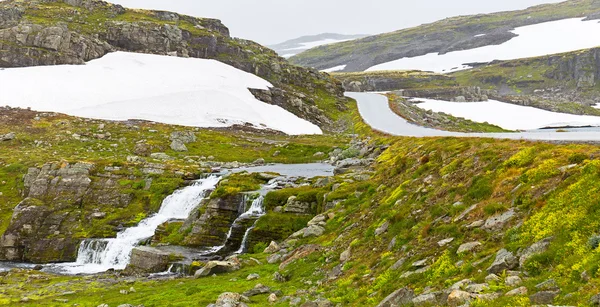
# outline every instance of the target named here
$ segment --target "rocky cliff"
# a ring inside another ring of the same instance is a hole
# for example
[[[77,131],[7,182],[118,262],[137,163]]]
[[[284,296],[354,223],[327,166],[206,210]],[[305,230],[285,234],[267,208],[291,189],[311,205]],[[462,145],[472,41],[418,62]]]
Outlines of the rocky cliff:
[[[269,80],[274,86],[272,90],[257,96],[265,102],[279,105],[295,114],[312,122],[329,131],[345,129],[347,124],[338,116],[348,110],[348,102],[343,96],[343,90],[339,83],[326,74],[292,65],[271,50],[253,42],[230,37],[228,29],[218,20],[192,17],[169,12],[134,10],[96,0],[9,0],[0,2],[0,67],[15,67],[66,64],[82,64],[116,50],[196,58],[214,59]]]

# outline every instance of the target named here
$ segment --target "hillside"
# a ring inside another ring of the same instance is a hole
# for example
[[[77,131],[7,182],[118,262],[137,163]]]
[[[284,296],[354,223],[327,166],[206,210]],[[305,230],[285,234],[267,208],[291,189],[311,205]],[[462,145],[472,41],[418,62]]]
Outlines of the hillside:
[[[343,90],[336,81],[325,74],[291,65],[272,51],[253,42],[229,37],[228,29],[218,20],[191,17],[169,12],[134,10],[96,0],[75,1],[71,0],[35,1],[10,0],[0,2],[0,67],[16,67],[67,64],[82,64],[115,51],[123,51],[208,59],[214,59],[269,81],[272,85],[271,90],[255,90],[254,94],[262,101],[279,106],[317,125],[327,131],[339,131],[349,127],[350,118],[344,114],[353,106],[343,97]]]
[[[389,71],[350,73],[335,73],[334,76],[341,81],[347,90],[359,92],[372,91],[398,91],[403,96],[438,99],[450,101],[455,101],[459,96],[469,101],[481,101],[489,98],[519,105],[531,106],[556,112],[575,114],[600,115],[600,111],[593,106],[598,105],[600,66],[596,59],[598,58],[598,48],[570,52],[539,57],[505,61],[497,61],[489,64],[479,65],[474,68],[449,74],[440,74],[417,71]]]
[[[231,258],[227,265],[237,265],[232,271],[211,277],[163,279],[148,279],[144,274],[121,278],[112,273],[83,277],[62,277],[30,270],[16,269],[0,277],[5,286],[0,297],[1,303],[43,306],[50,306],[75,303],[87,306],[130,304],[186,306],[192,304],[224,306],[227,297],[236,306],[264,306],[270,300],[277,306],[299,305],[305,302],[329,306],[340,304],[344,306],[429,306],[440,305],[459,306],[470,300],[472,306],[523,306],[552,304],[586,306],[595,304],[600,287],[598,281],[598,222],[596,210],[598,182],[597,147],[588,145],[554,145],[538,143],[476,139],[439,138],[427,139],[377,137],[362,143],[365,150],[356,157],[361,163],[340,171],[334,177],[310,181],[310,186],[279,190],[267,197],[267,214],[257,226],[250,254]],[[290,195],[308,208],[313,201],[321,208],[306,215],[278,213],[281,207],[291,206]],[[299,230],[288,238],[283,237],[263,252],[272,238],[260,236],[276,229],[285,229],[286,235]],[[231,188],[248,180],[241,178],[223,184]],[[15,173],[24,171],[23,167],[6,166],[5,171]],[[162,233],[173,240],[178,232],[176,228]],[[386,149],[374,160],[368,159],[378,155],[381,148]],[[115,131],[116,126],[107,126],[108,130]],[[134,165],[125,164],[123,171]]]
[[[309,67],[314,67],[321,70],[339,66],[345,65],[345,71],[364,71],[373,66],[407,57],[416,57],[434,53],[445,54],[455,51],[459,51],[493,45],[500,45],[514,38],[516,34],[511,32],[514,28],[571,18],[578,18],[597,19],[600,15],[600,2],[593,0],[571,0],[561,3],[536,6],[525,10],[481,15],[455,17],[416,27],[368,37],[356,40],[318,47],[290,58],[290,62]],[[411,69],[418,69],[421,67],[411,67]]]

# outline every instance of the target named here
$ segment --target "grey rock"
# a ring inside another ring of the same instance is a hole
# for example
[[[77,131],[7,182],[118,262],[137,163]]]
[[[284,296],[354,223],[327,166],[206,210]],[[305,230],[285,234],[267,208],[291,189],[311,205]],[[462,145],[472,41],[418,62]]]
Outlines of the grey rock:
[[[166,161],[174,160],[174,158],[170,156],[165,153],[152,153],[150,156],[151,158],[159,160]]]
[[[470,284],[464,289],[468,292],[473,293],[481,293],[490,288],[488,284]]]
[[[10,132],[10,133],[4,135],[0,135],[0,142],[3,141],[10,141],[15,139],[16,138],[16,134],[14,132]]]
[[[541,291],[556,291],[560,289],[558,285],[554,279],[550,279],[536,285],[536,289],[540,290]]]
[[[460,245],[457,251],[458,254],[467,253],[467,252],[471,252],[483,244],[479,243],[481,242],[470,242],[468,243],[467,243]]]
[[[522,296],[527,294],[528,293],[528,289],[525,287],[521,287],[517,288],[507,292],[505,295],[506,296]]]
[[[179,152],[184,152],[188,151],[188,149],[184,143],[180,140],[178,139],[171,141],[170,148],[173,150]]]
[[[499,214],[497,214],[487,219],[485,223],[482,228],[488,231],[496,231],[502,229],[508,222],[514,218],[516,214],[514,210],[515,209],[511,209],[506,212]]]
[[[264,253],[271,254],[272,254],[279,251],[281,248],[277,242],[273,241],[271,241],[271,242],[267,248],[265,248]]]
[[[558,292],[552,291],[542,291],[532,295],[529,297],[532,304],[540,304],[538,305],[545,304],[552,304],[553,302],[557,295],[558,297]]]
[[[375,230],[375,235],[378,236],[386,232],[388,232],[387,231],[389,227],[389,221],[385,221],[384,223]]]
[[[312,225],[304,229],[303,236],[304,238],[311,237],[317,237],[323,235],[324,231],[325,233],[325,228],[322,227],[317,225]]]
[[[510,252],[505,249],[501,249],[496,255],[495,261],[492,264],[487,270],[489,274],[490,273],[498,274],[508,270],[512,270],[518,266],[518,259]]]
[[[239,270],[240,268],[240,263],[233,261],[210,261],[202,268],[195,272],[194,277],[196,278],[208,276],[215,274],[227,273]]]
[[[243,294],[243,296],[248,297],[250,297],[262,294],[271,293],[271,289],[268,287],[262,284],[257,284],[253,289],[246,291]]]
[[[411,304],[414,297],[414,293],[413,290],[406,288],[402,288],[395,291],[389,295],[376,306],[379,307],[393,307],[406,305]]]
[[[156,248],[144,246],[134,248],[131,254],[131,259],[129,264],[127,267],[128,270],[132,270],[136,272],[151,273],[156,273],[163,272],[167,270],[170,262],[170,253],[160,250]]]
[[[522,280],[520,277],[516,276],[508,276],[505,280],[505,285],[509,287],[516,287],[521,285],[522,284]]]
[[[526,249],[520,254],[519,263],[521,267],[524,265],[527,260],[533,256],[544,252],[548,249],[553,238],[549,237],[535,243]]]

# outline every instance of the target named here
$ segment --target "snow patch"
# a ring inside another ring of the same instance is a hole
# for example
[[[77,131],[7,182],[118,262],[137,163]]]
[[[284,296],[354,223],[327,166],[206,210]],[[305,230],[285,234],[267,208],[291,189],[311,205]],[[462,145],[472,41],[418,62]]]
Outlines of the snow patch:
[[[490,100],[483,102],[476,102],[464,103],[418,98],[414,100],[424,101],[415,105],[423,109],[446,113],[458,117],[462,117],[477,122],[486,122],[511,130],[530,130],[548,127],[562,127],[569,126],[573,127],[592,126],[600,126],[600,117],[584,115],[577,115],[553,112],[536,108],[516,105]]]
[[[486,63],[495,60],[508,60],[540,56],[596,47],[600,45],[600,36],[596,34],[600,32],[600,24],[597,20],[585,21],[581,17],[543,23],[517,28],[511,32],[519,35],[500,45],[487,46],[468,50],[452,52],[445,54],[431,53],[426,55],[410,58],[404,58],[370,67],[367,71],[388,70],[409,70],[413,69],[443,73],[472,68],[465,63]]]
[[[320,71],[329,73],[334,72],[341,71],[345,69],[347,65],[340,65],[327,69],[326,69]]]
[[[247,88],[266,89],[272,86],[268,81],[215,60],[184,58],[121,52],[117,52],[89,62],[85,65],[67,65],[0,69],[0,105],[25,108],[29,107],[38,111],[51,111],[76,116],[108,120],[140,119],[176,125],[203,127],[227,127],[232,125],[249,123],[258,128],[270,128],[290,134],[322,134],[321,128],[277,106],[270,105],[256,99]]]

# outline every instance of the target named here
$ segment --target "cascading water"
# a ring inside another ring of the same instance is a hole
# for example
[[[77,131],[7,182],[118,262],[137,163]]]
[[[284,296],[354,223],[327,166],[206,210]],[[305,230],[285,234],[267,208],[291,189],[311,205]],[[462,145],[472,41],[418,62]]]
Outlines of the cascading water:
[[[212,176],[197,181],[192,185],[176,191],[164,200],[158,213],[142,221],[135,227],[128,228],[117,234],[117,237],[113,239],[95,239],[85,240],[80,246],[76,263],[68,263],[56,265],[56,269],[65,273],[72,274],[89,273],[87,274],[103,272],[112,269],[124,269],[129,263],[132,250],[143,240],[153,236],[158,226],[172,219],[186,219],[193,209],[197,207],[205,196],[207,191],[215,188],[221,178],[217,176]]]
[[[239,254],[244,252],[246,247],[249,234],[252,229],[253,229],[256,222],[261,217],[266,214],[264,206],[264,196],[261,195],[253,201],[250,207],[235,220],[229,230],[224,245],[211,248],[205,255],[212,254],[219,254],[231,252],[235,250],[234,254]],[[245,228],[241,241],[240,242],[239,231]],[[247,202],[245,197],[242,204]],[[249,222],[253,225],[248,227],[247,226]],[[238,244],[240,244],[238,249]]]

